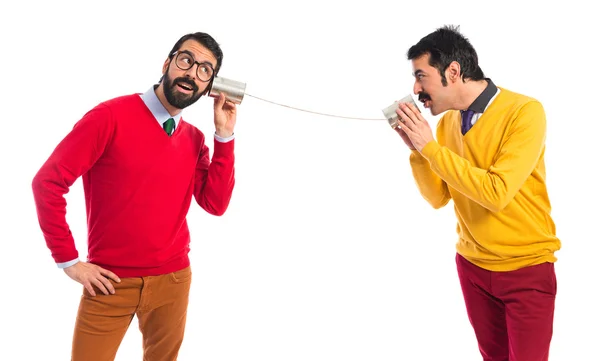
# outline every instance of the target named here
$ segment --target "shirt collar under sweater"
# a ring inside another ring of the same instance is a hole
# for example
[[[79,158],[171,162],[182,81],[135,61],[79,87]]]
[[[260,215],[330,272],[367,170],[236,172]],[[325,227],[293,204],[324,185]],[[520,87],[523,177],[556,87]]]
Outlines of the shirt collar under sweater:
[[[176,130],[182,117],[182,112],[180,112],[174,116],[171,116],[161,103],[155,92],[156,85],[154,85],[144,93],[140,95],[145,104],[151,112],[162,127],[165,121],[172,117],[175,121],[175,128]]]

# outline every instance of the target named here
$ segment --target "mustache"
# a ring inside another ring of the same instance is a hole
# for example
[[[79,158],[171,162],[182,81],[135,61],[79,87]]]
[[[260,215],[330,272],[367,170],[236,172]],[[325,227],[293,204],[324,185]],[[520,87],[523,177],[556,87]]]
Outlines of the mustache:
[[[187,78],[183,77],[180,77],[173,80],[173,86],[177,84],[178,83],[184,83],[188,85],[192,88],[194,92],[198,91],[198,86],[191,80]]]
[[[424,101],[431,100],[431,98],[429,94],[425,92],[421,92],[420,94],[419,92],[418,100],[422,102]]]

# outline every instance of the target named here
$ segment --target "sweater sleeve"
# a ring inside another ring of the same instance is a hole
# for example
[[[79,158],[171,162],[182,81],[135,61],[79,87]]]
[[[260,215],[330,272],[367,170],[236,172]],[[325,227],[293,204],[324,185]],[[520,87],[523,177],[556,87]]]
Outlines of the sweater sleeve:
[[[223,215],[227,209],[231,198],[235,182],[234,153],[234,139],[225,142],[215,141],[214,144],[215,149],[211,162],[209,159],[209,150],[207,146],[203,144],[198,160],[195,173],[194,196],[198,204],[206,211],[210,214],[217,216]]]
[[[410,156],[410,163],[414,180],[422,196],[433,208],[438,209],[446,205],[450,201],[451,196],[445,181],[433,171],[428,160],[424,157],[416,150],[412,150]],[[439,123],[437,130],[437,139],[443,143],[443,139],[444,135],[442,129],[443,121]]]
[[[70,186],[82,175],[89,170],[103,153],[113,134],[114,124],[109,108],[104,105],[98,105],[83,116],[57,146],[33,178],[32,189],[39,223],[48,248],[56,263],[71,261],[79,257],[70,228],[66,220],[66,200],[64,196],[68,193]]]
[[[544,109],[538,101],[531,101],[524,105],[516,114],[515,118],[509,125],[507,136],[500,148],[495,162],[487,169],[477,168],[471,165],[469,161],[461,157],[434,141],[427,144],[422,151],[424,157],[428,159],[434,172],[450,186],[463,194],[467,197],[493,212],[498,212],[504,209],[514,197],[523,185],[534,169],[544,148],[546,133],[546,119]]]

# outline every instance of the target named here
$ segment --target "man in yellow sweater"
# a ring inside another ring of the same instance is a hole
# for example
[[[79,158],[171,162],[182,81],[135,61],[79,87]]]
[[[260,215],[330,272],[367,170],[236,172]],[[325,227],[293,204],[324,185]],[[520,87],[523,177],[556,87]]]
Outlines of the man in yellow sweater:
[[[532,98],[495,85],[481,70],[475,49],[456,27],[444,26],[426,36],[408,50],[407,57],[412,63],[415,80],[413,91],[433,115],[444,113],[437,126],[436,141],[432,129],[415,106],[401,103],[396,111],[400,119],[400,126],[396,130],[411,151],[410,163],[415,181],[422,196],[437,210],[453,200],[458,232],[456,264],[468,316],[475,333],[484,361],[547,361],[552,337],[555,299],[557,289],[554,269],[555,253],[562,245],[556,234],[547,190],[544,159],[546,128],[545,112],[540,102]]]

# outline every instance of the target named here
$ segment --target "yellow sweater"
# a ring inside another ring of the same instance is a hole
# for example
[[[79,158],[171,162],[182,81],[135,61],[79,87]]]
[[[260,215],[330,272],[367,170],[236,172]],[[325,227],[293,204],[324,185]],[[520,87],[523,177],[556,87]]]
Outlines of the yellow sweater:
[[[554,222],[550,215],[551,207],[545,182],[545,169],[544,160],[546,129],[545,111],[540,103],[534,99],[499,87],[500,92],[469,131],[463,136],[460,130],[461,117],[459,111],[447,111],[440,120],[437,127],[437,141],[430,141],[421,152],[411,151],[410,162],[414,178],[423,197],[436,209],[445,206],[452,198],[458,222],[457,226],[458,240],[456,247],[457,252],[476,265],[492,271],[508,271],[545,262],[556,262],[554,252],[560,249],[561,243],[556,234]]]

